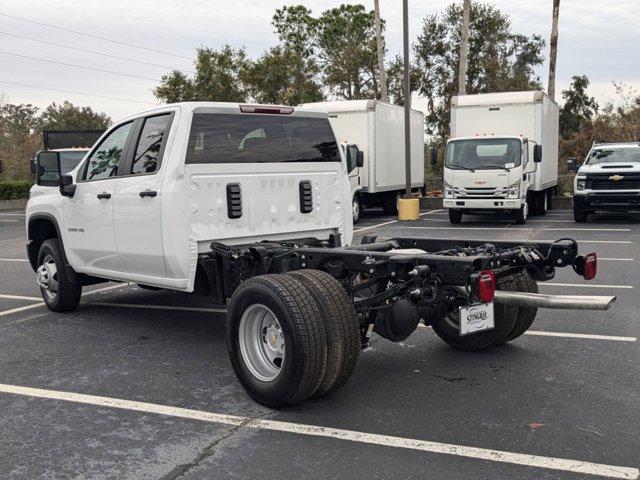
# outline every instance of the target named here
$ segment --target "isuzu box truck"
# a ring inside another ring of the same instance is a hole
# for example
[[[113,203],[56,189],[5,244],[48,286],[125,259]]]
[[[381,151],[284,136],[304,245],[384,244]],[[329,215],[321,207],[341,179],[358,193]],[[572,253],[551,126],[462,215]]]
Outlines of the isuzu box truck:
[[[341,145],[356,144],[363,153],[363,164],[349,173],[351,188],[353,222],[357,223],[364,208],[381,207],[386,215],[397,215],[397,201],[405,190],[404,130],[404,107],[375,100],[347,100],[304,104],[300,107],[326,111]],[[417,191],[424,186],[425,169],[424,160],[424,113],[412,109],[410,117],[411,147],[411,183],[413,191]]]
[[[452,99],[451,114],[451,136],[447,143],[444,165],[444,193],[443,206],[448,209],[451,223],[460,223],[464,213],[472,214],[502,212],[513,215],[515,223],[524,224],[529,214],[544,215],[550,206],[552,189],[557,185],[558,171],[558,150],[559,108],[555,102],[542,91],[526,91],[458,96]]]

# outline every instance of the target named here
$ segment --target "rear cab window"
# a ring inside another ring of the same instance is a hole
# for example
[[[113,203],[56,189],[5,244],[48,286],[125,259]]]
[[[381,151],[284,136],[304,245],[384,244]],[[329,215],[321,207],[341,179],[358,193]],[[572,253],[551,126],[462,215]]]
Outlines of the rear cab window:
[[[194,113],[190,133],[186,159],[186,164],[219,163],[273,163],[296,162],[341,162],[337,143],[329,122],[328,118],[288,115],[246,114]]]
[[[155,173],[159,168],[166,139],[171,123],[171,112],[142,119],[143,124],[140,133],[133,158],[131,162],[131,168],[125,174],[146,174]]]

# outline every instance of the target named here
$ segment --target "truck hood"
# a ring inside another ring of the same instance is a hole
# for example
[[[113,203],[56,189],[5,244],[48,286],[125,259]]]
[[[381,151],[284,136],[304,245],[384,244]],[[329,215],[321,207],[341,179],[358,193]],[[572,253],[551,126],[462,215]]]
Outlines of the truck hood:
[[[513,169],[509,172],[499,169],[485,170],[476,170],[475,173],[467,170],[445,169],[444,180],[454,187],[471,188],[503,188],[507,187],[520,178],[520,169]]]
[[[577,172],[580,175],[599,173],[603,174],[608,173],[614,174],[620,172],[626,172],[630,173],[635,172],[640,172],[640,163],[636,162],[612,162],[610,163],[604,163],[589,165],[582,165]]]

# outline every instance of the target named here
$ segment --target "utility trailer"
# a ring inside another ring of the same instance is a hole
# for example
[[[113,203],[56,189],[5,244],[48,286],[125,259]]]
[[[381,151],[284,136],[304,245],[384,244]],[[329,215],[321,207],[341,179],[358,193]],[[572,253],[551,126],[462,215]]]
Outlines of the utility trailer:
[[[341,151],[326,113],[288,107],[195,102],[164,106],[124,119],[107,131],[73,172],[61,173],[60,152],[44,151],[37,154],[37,184],[32,188],[26,212],[27,253],[45,304],[56,313],[72,310],[78,306],[83,286],[110,280],[132,282],[144,287],[184,291],[205,296],[209,301],[227,306],[226,341],[232,367],[247,393],[259,403],[276,408],[334,392],[345,384],[354,370],[361,348],[366,348],[373,332],[393,342],[403,341],[423,322],[452,347],[473,352],[516,339],[532,325],[538,308],[607,309],[616,297],[539,295],[536,282],[552,279],[557,268],[569,267],[589,281],[596,276],[597,254],[580,255],[576,241],[503,241],[366,237],[353,244],[348,175],[360,154],[354,146]]]

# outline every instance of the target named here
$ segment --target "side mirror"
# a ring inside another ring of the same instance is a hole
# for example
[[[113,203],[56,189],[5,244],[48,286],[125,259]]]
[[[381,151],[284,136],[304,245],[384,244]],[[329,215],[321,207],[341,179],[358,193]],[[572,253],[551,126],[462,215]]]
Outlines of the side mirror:
[[[433,147],[431,150],[431,166],[434,167],[437,165],[438,157],[438,151],[437,147]]]
[[[542,160],[542,145],[536,144],[535,146],[534,144],[533,157],[534,163],[540,163]]]
[[[49,151],[42,151],[37,153],[36,158],[36,184],[42,186],[59,186],[60,184],[61,171],[60,162],[60,156],[59,152]]]
[[[576,172],[578,170],[578,166],[574,157],[570,157],[566,159],[567,165],[567,169],[572,172]]]
[[[60,191],[61,195],[69,197],[73,197],[75,193],[77,186],[73,182],[73,177],[68,174],[63,174],[60,179]]]
[[[348,172],[351,173],[355,169],[362,166],[364,162],[364,158],[363,154],[355,144],[351,144],[346,146],[346,155]]]

